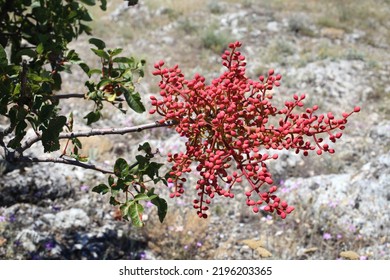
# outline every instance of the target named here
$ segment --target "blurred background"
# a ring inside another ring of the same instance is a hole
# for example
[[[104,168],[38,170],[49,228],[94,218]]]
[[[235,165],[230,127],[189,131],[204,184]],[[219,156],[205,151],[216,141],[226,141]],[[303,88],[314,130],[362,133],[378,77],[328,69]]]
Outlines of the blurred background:
[[[342,138],[334,145],[336,154],[304,157],[291,151],[280,151],[278,160],[269,163],[270,171],[279,187],[280,197],[284,198],[297,209],[284,220],[275,215],[255,214],[245,204],[245,180],[234,188],[235,199],[214,198],[208,220],[199,219],[191,205],[195,195],[196,173],[185,184],[185,195],[178,199],[169,199],[169,189],[162,185],[157,187],[158,193],[168,200],[169,208],[166,220],[160,225],[155,209],[146,203],[145,228],[135,229],[127,222],[118,220],[117,210],[108,204],[108,198],[91,192],[94,185],[106,181],[106,176],[74,167],[43,164],[15,170],[0,177],[0,259],[316,259],[390,259],[389,229],[390,225],[390,74],[390,0],[384,0],[306,1],[206,0],[140,0],[138,5],[130,7],[122,0],[110,0],[107,11],[91,10],[95,20],[92,24],[93,36],[105,40],[109,48],[122,47],[124,54],[147,60],[146,75],[137,86],[146,107],[150,108],[149,97],[158,93],[158,79],[150,74],[156,61],[163,59],[169,67],[178,64],[188,79],[198,72],[209,82],[223,72],[220,56],[230,42],[240,40],[243,44],[241,51],[246,56],[248,77],[255,79],[272,68],[282,75],[282,84],[273,94],[274,104],[280,107],[295,93],[306,93],[306,106],[318,105],[321,113],[333,112],[337,117],[359,105],[362,111],[350,117]],[[132,161],[139,144],[147,141],[160,151],[158,162],[164,162],[168,152],[183,151],[185,141],[171,129],[160,128],[123,136],[93,137],[82,139],[84,152],[94,162],[110,167],[118,156]],[[138,125],[157,121],[156,115],[129,113],[125,115],[107,105],[103,119],[95,127],[118,127]],[[84,82],[89,78],[75,67],[72,74],[64,75],[63,93],[86,93]],[[84,114],[94,104],[66,99],[63,113],[71,112],[79,119],[78,128],[85,129]],[[82,58],[98,66],[99,62],[89,49],[88,36],[82,36],[70,46],[77,50]],[[33,146],[32,153],[42,153],[41,147]]]

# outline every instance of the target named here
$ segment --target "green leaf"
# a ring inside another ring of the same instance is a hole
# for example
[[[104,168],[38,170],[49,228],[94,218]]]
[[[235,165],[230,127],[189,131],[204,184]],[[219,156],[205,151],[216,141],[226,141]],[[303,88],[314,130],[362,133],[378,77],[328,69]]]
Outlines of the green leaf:
[[[39,114],[39,120],[40,118],[41,122],[44,122],[50,118],[50,117],[54,111],[55,107],[55,105],[51,104],[44,104],[41,109],[41,110]]]
[[[108,180],[109,186],[110,186],[114,185],[115,181],[114,177],[111,175],[109,175]]]
[[[128,187],[128,186],[127,182],[123,179],[122,178],[118,178],[116,185],[113,185],[111,189],[112,189],[113,193],[118,193],[122,190],[123,191],[127,191]]]
[[[114,198],[116,197],[111,196],[110,199],[109,203],[114,206],[116,206],[120,204],[121,203]]]
[[[122,158],[118,158],[115,163],[114,168],[114,172],[116,176],[120,177],[124,177],[128,175],[129,167],[128,163]]]
[[[61,75],[57,72],[58,73],[54,73],[52,76],[54,82],[53,89],[56,90],[60,90],[61,88],[62,83],[62,79]]]
[[[158,196],[154,198],[150,201],[156,206],[157,206],[158,213],[159,219],[161,223],[163,222],[167,213],[168,208],[168,204],[167,204],[166,200],[163,199]]]
[[[80,59],[78,55],[74,49],[70,49],[66,55],[66,60],[75,63],[73,62],[77,62],[81,60]]]
[[[81,69],[90,77],[90,73],[89,75],[90,70],[89,66],[85,63],[81,62],[83,63],[80,63],[78,64]]]
[[[134,198],[134,201],[146,200],[150,200],[150,198],[147,194],[143,193],[141,193],[137,194]]]
[[[151,147],[149,143],[147,142],[146,142],[141,145],[139,145],[138,150],[139,151],[145,151],[145,153],[150,154],[151,154]]]
[[[87,5],[92,6],[96,4],[96,1],[94,0],[81,0],[79,1]]]
[[[58,137],[63,128],[66,123],[67,119],[65,116],[57,116],[57,117],[50,120],[47,129],[42,129],[42,144],[44,147],[44,152],[51,152],[56,151],[60,149],[59,139]]]
[[[115,57],[113,60],[113,62],[118,63],[124,63],[129,64],[133,62],[133,60],[127,57]]]
[[[138,0],[125,0],[128,1],[128,6],[133,6],[137,4],[138,4]]]
[[[101,69],[92,69],[90,70],[89,70],[87,74],[88,74],[89,77],[93,75],[94,74],[102,75],[100,74],[102,73]]]
[[[107,85],[112,83],[113,82],[109,79],[102,78],[104,79],[101,79],[97,85],[97,88],[101,89],[102,88]]]
[[[111,59],[110,58],[109,55],[105,50],[99,49],[92,49],[94,48],[90,49],[99,57],[103,58],[107,60]]]
[[[97,38],[90,38],[89,41],[89,43],[94,45],[100,50],[102,50],[107,47],[106,46],[105,42]]]
[[[142,221],[142,216],[144,209],[144,207],[140,204],[136,202],[132,203],[131,203],[129,207],[129,212],[131,220],[133,225],[137,227],[141,227],[145,224]]]
[[[99,184],[99,185],[94,187],[92,190],[92,192],[94,192],[102,194],[102,195],[108,193],[110,189],[107,185],[103,184]]]
[[[21,142],[24,137],[26,134],[26,133],[25,129],[27,128],[27,124],[24,120],[24,116],[22,119],[19,117],[19,122],[17,122],[17,124],[15,128],[15,137],[11,140],[9,141],[7,146],[15,149],[16,148],[21,146]]]
[[[75,159],[81,162],[88,162],[89,158],[88,156],[76,155]]]
[[[32,49],[23,49],[19,51],[16,55],[17,58],[19,58],[23,56],[29,56],[31,58],[35,58],[37,55],[36,51],[35,51]]]
[[[75,148],[81,149],[82,148],[82,144],[78,138],[72,138],[72,144],[74,145],[74,149]]]
[[[28,73],[27,77],[29,78],[27,79],[37,82],[41,82],[43,81],[43,77],[41,77],[41,76],[34,73]]]
[[[109,52],[110,56],[112,57],[116,56],[122,52],[124,50],[121,48],[115,48],[115,49]]]
[[[160,167],[161,167],[165,164],[155,163],[157,162],[151,162],[148,166],[145,172],[153,181],[154,178],[159,176],[158,172]]]
[[[7,54],[6,53],[2,45],[0,43],[0,66],[7,66],[8,64]]]
[[[140,166],[144,167],[148,162],[149,164],[149,159],[144,156],[140,155],[138,155],[135,157]]]
[[[93,19],[90,13],[88,12],[84,12],[82,15],[81,20],[89,22],[93,20]]]
[[[40,43],[36,48],[36,52],[40,55],[43,53],[44,49],[44,47],[42,43]]]
[[[104,11],[106,10],[107,5],[107,1],[105,0],[100,0],[101,2],[100,8]]]
[[[161,223],[163,222],[165,217],[167,213],[168,206],[166,200],[165,200],[161,198],[156,194],[154,192],[155,189],[153,188],[149,190],[147,194],[151,200],[152,203],[157,207],[159,219]]]
[[[125,220],[129,220],[130,212],[130,208],[133,203],[133,201],[126,201],[126,203],[125,203],[120,206],[120,210],[122,214],[122,216]]]
[[[101,115],[100,111],[95,111],[88,113],[84,118],[88,119],[87,120],[87,125],[91,125],[90,124],[95,122],[99,120],[101,116]]]
[[[73,10],[74,11],[72,11],[68,14],[67,19],[70,21],[78,15],[78,13],[77,12]]]
[[[145,108],[141,101],[141,98],[139,93],[136,93],[132,94],[129,92],[125,92],[125,98],[127,103],[131,109],[138,113],[143,113],[145,110]]]
[[[142,221],[142,216],[144,209],[142,205],[137,202],[133,200],[130,200],[120,206],[120,211],[121,209],[122,216],[125,220],[129,220],[129,218],[130,218],[134,226],[138,227],[142,227],[144,224]]]

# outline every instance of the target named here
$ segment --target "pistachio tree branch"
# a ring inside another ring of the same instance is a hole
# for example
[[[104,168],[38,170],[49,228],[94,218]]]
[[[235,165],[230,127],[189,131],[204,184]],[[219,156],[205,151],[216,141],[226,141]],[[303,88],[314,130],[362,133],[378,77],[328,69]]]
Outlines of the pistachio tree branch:
[[[17,160],[21,162],[39,163],[50,162],[55,163],[59,163],[77,166],[77,167],[81,167],[85,169],[90,169],[101,172],[101,173],[106,174],[114,174],[114,172],[109,170],[104,169],[96,166],[97,165],[82,162],[74,159],[62,158],[42,158],[32,157],[22,156],[17,159]]]
[[[76,98],[80,98],[87,99],[86,95],[81,93],[64,93],[62,94],[57,94],[52,96],[51,98],[56,99],[63,99]],[[119,102],[123,102],[126,100],[122,97],[117,97],[116,96],[115,101]]]
[[[59,133],[59,139],[70,139],[80,137],[87,137],[101,135],[108,135],[121,134],[121,135],[129,133],[140,132],[144,130],[161,127],[171,126],[175,123],[171,121],[167,122],[161,124],[158,122],[131,127],[115,128],[104,128],[87,130],[83,131],[79,131],[64,133]],[[31,147],[34,143],[38,142],[42,139],[42,135],[37,135],[27,139],[23,144],[18,150],[18,152],[20,155],[26,150]]]

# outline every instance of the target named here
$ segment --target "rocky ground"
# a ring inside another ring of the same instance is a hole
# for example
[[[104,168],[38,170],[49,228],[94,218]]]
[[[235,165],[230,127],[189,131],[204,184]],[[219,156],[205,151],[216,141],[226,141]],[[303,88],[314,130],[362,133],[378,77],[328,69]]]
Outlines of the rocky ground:
[[[91,192],[94,185],[107,179],[101,174],[68,166],[44,164],[12,169],[2,168],[0,183],[0,259],[255,259],[259,258],[286,259],[339,259],[341,252],[344,258],[375,259],[390,259],[389,227],[390,173],[390,54],[390,28],[387,16],[390,12],[390,2],[385,0],[331,1],[264,1],[244,0],[141,1],[136,7],[128,8],[120,0],[110,2],[108,13],[92,10],[97,20],[94,24],[95,36],[106,39],[110,47],[124,47],[124,52],[148,60],[147,73],[151,72],[154,62],[163,59],[169,64],[178,64],[188,77],[198,72],[210,80],[222,71],[219,56],[229,42],[239,40],[243,42],[243,53],[247,59],[247,75],[253,78],[272,68],[283,75],[282,85],[274,94],[275,104],[297,92],[307,94],[307,106],[318,104],[321,111],[340,114],[359,104],[363,111],[351,117],[341,140],[336,143],[334,155],[301,157],[286,151],[280,152],[279,159],[270,165],[273,176],[279,184],[281,195],[297,208],[285,221],[271,215],[254,215],[245,204],[245,195],[237,188],[235,199],[215,199],[208,220],[198,220],[190,204],[196,192],[191,187],[197,178],[190,177],[186,186],[186,194],[182,199],[172,200],[168,198],[168,190],[161,185],[160,192],[169,202],[169,213],[163,224],[159,223],[154,209],[146,205],[145,228],[137,229],[117,219],[116,211],[108,203],[108,198]],[[84,152],[90,156],[91,161],[110,166],[118,156],[132,158],[138,144],[147,141],[160,150],[159,161],[164,161],[167,152],[179,150],[185,142],[169,129],[157,129],[124,136],[84,139]],[[121,114],[108,108],[100,127],[137,125],[155,121],[155,115]],[[67,75],[63,92],[86,92],[82,85],[86,78],[74,68],[74,75]],[[139,90],[147,107],[150,95],[157,93],[156,79],[149,74],[139,83]],[[90,103],[69,100],[64,103],[64,111],[72,110],[75,116],[80,118],[80,129],[85,128],[81,120]],[[88,38],[82,37],[73,45],[85,60],[94,61],[86,46]],[[32,147],[31,154],[42,153],[38,145]]]

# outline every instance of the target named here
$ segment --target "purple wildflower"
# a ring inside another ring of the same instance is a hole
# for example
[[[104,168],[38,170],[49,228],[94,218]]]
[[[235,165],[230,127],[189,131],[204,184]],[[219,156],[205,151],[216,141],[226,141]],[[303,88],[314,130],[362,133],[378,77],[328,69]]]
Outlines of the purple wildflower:
[[[45,249],[48,250],[52,250],[55,246],[55,245],[53,241],[49,241],[45,243]]]
[[[153,203],[149,201],[148,201],[145,206],[148,208],[152,207],[153,205]]]
[[[87,185],[82,185],[81,187],[80,185],[80,190],[82,191],[86,191],[85,192],[89,190],[89,186]]]
[[[9,222],[11,222],[11,223],[16,221],[16,216],[13,214],[11,214],[9,218]]]
[[[141,260],[145,260],[146,258],[146,253],[145,252],[141,252],[140,255],[139,254]]]
[[[323,239],[326,240],[330,240],[332,237],[330,233],[324,233],[323,235]]]

